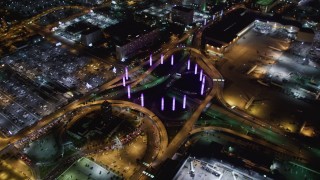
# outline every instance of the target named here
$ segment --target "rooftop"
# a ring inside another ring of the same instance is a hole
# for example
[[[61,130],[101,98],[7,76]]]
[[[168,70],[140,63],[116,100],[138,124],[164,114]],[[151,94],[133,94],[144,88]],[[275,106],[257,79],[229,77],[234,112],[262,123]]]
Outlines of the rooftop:
[[[188,12],[194,11],[193,10],[193,9],[181,6],[175,6],[171,8],[174,9],[181,11]]]
[[[162,17],[170,13],[170,10],[169,10],[165,8],[160,8],[153,6],[152,6],[148,8],[143,10],[143,11],[138,12],[138,13],[152,15],[150,16]]]
[[[125,44],[130,41],[138,37],[143,34],[145,34],[155,29],[148,26],[143,23],[134,21],[132,20],[127,20],[112,26],[106,29],[107,33],[111,36],[117,45],[121,45]]]
[[[96,26],[92,25],[92,24],[85,21],[80,21],[76,23],[71,25],[66,28],[66,31],[70,32],[74,34],[79,33],[81,33],[87,30],[94,29],[92,28],[97,28]]]
[[[260,5],[265,6],[272,4],[274,1],[275,0],[257,0],[257,2],[256,3]]]
[[[97,31],[101,30],[99,27],[95,26],[88,28],[81,32],[81,35],[87,35]]]
[[[232,41],[235,37],[236,38],[238,33],[247,26],[254,21],[254,16],[245,12],[245,9],[237,9],[227,15],[219,22],[210,26],[204,30],[203,34],[206,36],[206,39],[213,39],[218,42],[224,43],[228,43]]]

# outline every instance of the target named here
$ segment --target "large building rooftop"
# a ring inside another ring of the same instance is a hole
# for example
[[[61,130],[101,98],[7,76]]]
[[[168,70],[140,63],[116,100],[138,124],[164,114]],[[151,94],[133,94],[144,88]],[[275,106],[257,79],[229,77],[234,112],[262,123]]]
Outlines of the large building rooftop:
[[[256,3],[263,6],[267,6],[273,3],[275,1],[273,0],[257,0],[257,2]]]
[[[140,35],[145,34],[155,29],[146,25],[143,23],[138,22],[131,20],[127,20],[112,26],[106,29],[107,33],[112,37],[115,43],[115,44],[120,45],[126,44],[127,43],[134,39],[139,37]]]
[[[76,23],[71,25],[66,28],[66,31],[73,33],[73,34],[78,33],[82,34],[83,33],[87,31],[90,31],[98,29],[98,27],[92,24],[85,21],[80,21]]]
[[[252,15],[245,12],[245,9],[237,9],[225,16],[222,20],[217,23],[210,26],[204,30],[203,34],[206,38],[207,39],[211,39],[216,41],[217,42],[221,42],[221,44],[227,43],[231,42],[234,38],[236,38],[238,33],[254,21],[254,17]]]
[[[171,8],[174,9],[181,11],[188,12],[193,11],[193,9],[181,6],[175,6]]]

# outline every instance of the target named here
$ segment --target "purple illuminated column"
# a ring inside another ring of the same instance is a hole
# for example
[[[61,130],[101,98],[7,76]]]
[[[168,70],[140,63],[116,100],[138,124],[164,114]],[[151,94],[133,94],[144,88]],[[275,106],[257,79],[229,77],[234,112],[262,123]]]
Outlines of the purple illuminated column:
[[[175,97],[173,97],[172,102],[172,111],[175,111]]]
[[[123,85],[125,88],[126,84],[125,75],[124,77],[123,75]]]
[[[202,79],[201,91],[201,95],[205,94],[204,93],[205,79],[206,79],[204,75]]]
[[[183,109],[187,108],[186,107],[186,95],[184,95],[183,100]]]
[[[129,68],[125,67],[125,75],[127,81],[128,79],[128,69]]]
[[[131,97],[131,92],[130,85],[128,85],[127,89],[128,95],[128,99],[132,98]]]
[[[205,94],[204,93],[204,83],[202,83],[201,88],[201,95]]]
[[[144,96],[142,92],[141,97],[141,106],[144,107]]]
[[[196,63],[195,65],[195,69],[194,74],[197,74],[197,71],[198,67]]]
[[[171,59],[171,65],[175,64],[174,63],[174,56],[172,54]]]
[[[164,57],[162,53],[161,56],[161,64],[163,64]]]
[[[161,109],[163,112],[164,108],[164,98],[162,96],[161,101]]]
[[[200,73],[200,82],[202,80],[203,74],[203,70],[201,68]]]
[[[212,20],[215,20],[215,15],[213,15]]]
[[[149,63],[151,67],[152,65],[152,53],[150,56]]]
[[[190,60],[189,58],[187,65],[187,70],[190,70]]]
[[[207,19],[204,20],[204,25],[208,24],[207,23]]]

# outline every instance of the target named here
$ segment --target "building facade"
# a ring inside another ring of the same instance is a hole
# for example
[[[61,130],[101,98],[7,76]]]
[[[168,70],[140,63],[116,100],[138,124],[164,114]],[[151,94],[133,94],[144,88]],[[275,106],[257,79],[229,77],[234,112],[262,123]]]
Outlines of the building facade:
[[[91,46],[95,43],[99,41],[103,35],[103,34],[100,28],[91,28],[91,29],[81,32],[81,36],[80,41],[83,45],[87,46]]]
[[[173,22],[175,22],[180,23],[184,25],[188,25],[192,23],[193,22],[194,10],[190,8],[188,8],[181,6],[174,6],[173,8],[172,6],[171,18]]]
[[[151,31],[144,34],[141,34],[137,37],[128,41],[128,42],[121,45],[116,45],[116,58],[120,60],[129,58],[131,56],[135,55],[136,52],[140,49],[150,45],[158,38],[160,34],[159,29],[155,29]]]

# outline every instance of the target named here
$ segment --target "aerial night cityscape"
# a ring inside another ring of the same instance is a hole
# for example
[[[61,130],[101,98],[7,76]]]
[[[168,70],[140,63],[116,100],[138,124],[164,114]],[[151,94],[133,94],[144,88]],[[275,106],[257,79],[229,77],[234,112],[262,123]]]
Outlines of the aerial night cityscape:
[[[320,180],[320,0],[0,0],[0,180],[114,180],[118,179],[139,180],[153,179],[162,180]]]

